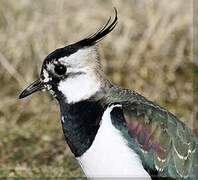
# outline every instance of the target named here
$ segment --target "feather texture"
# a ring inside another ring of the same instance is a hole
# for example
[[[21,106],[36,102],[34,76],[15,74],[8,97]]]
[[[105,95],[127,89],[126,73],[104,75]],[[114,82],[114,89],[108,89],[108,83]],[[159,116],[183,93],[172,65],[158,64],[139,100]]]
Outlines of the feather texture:
[[[105,25],[100,28],[99,29],[99,30],[94,33],[91,34],[87,37],[79,41],[61,48],[59,48],[50,53],[45,59],[46,62],[52,61],[52,60],[61,58],[66,56],[67,57],[76,52],[80,49],[84,48],[85,47],[93,46],[94,45],[101,40],[107,36],[116,26],[118,22],[117,13],[116,7],[115,9],[114,7],[115,15],[115,16],[112,22],[110,24],[111,18],[111,16],[108,20]]]
[[[127,139],[129,146],[138,153],[142,160],[145,169],[149,171],[154,172],[155,175],[165,177],[195,179],[193,178],[198,178],[198,150],[198,140],[197,136],[193,134],[192,130],[187,127],[172,114],[166,110],[146,99],[142,96],[133,91],[124,90],[117,88],[112,91],[108,97],[108,100],[113,103],[118,103],[122,104],[122,115],[112,116],[115,127],[121,131],[123,136]]]

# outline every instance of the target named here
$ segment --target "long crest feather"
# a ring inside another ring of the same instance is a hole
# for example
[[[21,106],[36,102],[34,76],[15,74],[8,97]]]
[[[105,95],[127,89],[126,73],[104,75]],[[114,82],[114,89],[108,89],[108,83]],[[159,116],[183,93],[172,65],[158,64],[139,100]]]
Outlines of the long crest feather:
[[[118,22],[117,13],[116,7],[115,9],[114,7],[115,15],[114,19],[110,24],[111,18],[111,16],[108,20],[99,30],[94,33],[91,34],[87,37],[77,42],[66,46],[62,48],[59,48],[49,54],[45,59],[49,61],[53,59],[58,59],[65,56],[68,56],[74,53],[80,49],[87,46],[91,46],[102,40],[102,39],[114,29]]]
[[[99,27],[99,30],[94,33],[91,34],[87,37],[83,39],[76,43],[76,45],[85,46],[90,46],[95,44],[100,41],[108,34],[114,29],[118,22],[117,13],[116,7],[115,9],[114,7],[115,14],[114,19],[110,25],[111,18],[111,16],[108,20],[100,29]]]

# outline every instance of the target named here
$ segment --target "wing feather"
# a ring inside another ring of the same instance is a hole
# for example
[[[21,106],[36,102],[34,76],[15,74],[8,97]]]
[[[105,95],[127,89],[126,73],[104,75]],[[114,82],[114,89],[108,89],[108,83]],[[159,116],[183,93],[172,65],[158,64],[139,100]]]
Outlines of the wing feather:
[[[190,179],[194,177],[198,178],[198,172],[197,174],[198,166],[198,157],[197,159],[198,151],[197,149],[198,145],[198,138],[193,134],[192,130],[187,127],[172,114],[167,111],[159,106],[141,97],[132,101],[119,101],[122,105],[123,111],[123,115],[124,123],[117,125],[117,126],[129,143],[129,146],[135,150],[140,156],[143,164],[146,169],[153,171],[157,171],[159,176],[178,178],[188,178]]]

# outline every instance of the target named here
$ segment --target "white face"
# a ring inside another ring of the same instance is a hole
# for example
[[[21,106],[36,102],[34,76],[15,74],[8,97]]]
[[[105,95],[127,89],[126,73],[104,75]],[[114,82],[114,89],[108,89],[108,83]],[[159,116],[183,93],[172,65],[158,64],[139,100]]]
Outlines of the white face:
[[[100,81],[96,73],[97,66],[99,65],[97,54],[95,47],[90,47],[88,48],[80,49],[75,53],[68,56],[63,57],[59,59],[47,62],[43,68],[42,73],[42,81],[45,85],[46,89],[48,89],[51,94],[56,97],[58,90],[63,95],[68,103],[75,103],[89,98],[95,94],[100,88]]]

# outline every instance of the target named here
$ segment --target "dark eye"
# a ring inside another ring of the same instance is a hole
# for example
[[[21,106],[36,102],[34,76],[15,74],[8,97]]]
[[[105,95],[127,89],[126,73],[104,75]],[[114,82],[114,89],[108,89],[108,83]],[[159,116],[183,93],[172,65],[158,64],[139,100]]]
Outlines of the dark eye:
[[[67,69],[64,65],[58,64],[60,65],[55,65],[55,66],[54,70],[56,74],[60,75],[64,75],[66,73]]]

